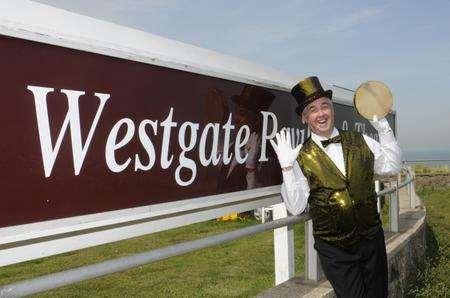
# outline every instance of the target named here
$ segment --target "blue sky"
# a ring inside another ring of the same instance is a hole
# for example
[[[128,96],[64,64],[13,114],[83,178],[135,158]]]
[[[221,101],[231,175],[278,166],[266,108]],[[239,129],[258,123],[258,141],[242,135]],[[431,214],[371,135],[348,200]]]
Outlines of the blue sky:
[[[311,75],[317,75],[326,82],[354,89],[362,82],[375,79],[385,82],[391,89],[394,95],[394,107],[398,113],[398,131],[400,144],[405,150],[450,150],[450,1],[324,1],[320,0],[300,1],[239,1],[137,0],[131,1],[107,0],[38,0],[44,3],[82,14],[109,21],[253,61],[302,78]]]

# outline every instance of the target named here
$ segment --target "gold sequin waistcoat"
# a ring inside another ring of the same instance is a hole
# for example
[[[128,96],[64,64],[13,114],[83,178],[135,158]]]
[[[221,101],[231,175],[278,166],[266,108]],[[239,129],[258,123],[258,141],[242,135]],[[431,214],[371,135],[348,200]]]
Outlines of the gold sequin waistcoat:
[[[313,222],[314,235],[324,240],[341,247],[350,247],[358,242],[362,237],[372,238],[381,224],[377,210],[376,195],[374,187],[374,157],[360,133],[350,131],[339,131],[342,138],[342,146],[346,171],[345,177],[324,151],[310,138],[306,141],[301,150],[298,159],[299,164],[309,184],[310,190],[308,201]]]

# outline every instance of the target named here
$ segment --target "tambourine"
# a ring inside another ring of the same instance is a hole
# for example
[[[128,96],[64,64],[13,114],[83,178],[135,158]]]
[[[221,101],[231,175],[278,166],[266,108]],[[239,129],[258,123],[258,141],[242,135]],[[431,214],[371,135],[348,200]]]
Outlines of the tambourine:
[[[359,86],[356,91],[353,98],[355,110],[363,117],[369,120],[374,120],[374,116],[377,119],[385,118],[389,113],[392,109],[393,103],[393,97],[391,92],[389,88],[384,84],[378,81],[367,81]]]

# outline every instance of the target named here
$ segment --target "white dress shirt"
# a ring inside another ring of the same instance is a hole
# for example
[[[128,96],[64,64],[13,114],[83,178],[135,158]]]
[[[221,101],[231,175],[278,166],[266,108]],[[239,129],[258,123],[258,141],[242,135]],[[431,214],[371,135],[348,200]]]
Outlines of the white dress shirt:
[[[364,134],[363,137],[374,156],[374,173],[381,175],[390,175],[399,173],[401,169],[401,150],[397,143],[392,131],[390,129],[383,132],[379,132],[380,143]],[[302,172],[300,167],[297,161],[295,161],[292,170],[287,171],[283,171],[283,182],[281,186],[281,191],[282,197],[287,209],[291,214],[296,215],[302,213],[306,208],[310,190],[307,179]],[[346,175],[344,157],[341,143],[331,143],[325,149],[322,145],[321,141],[327,139],[311,132],[311,139],[327,154],[344,176]],[[335,127],[330,137],[331,138],[339,135],[339,131]]]

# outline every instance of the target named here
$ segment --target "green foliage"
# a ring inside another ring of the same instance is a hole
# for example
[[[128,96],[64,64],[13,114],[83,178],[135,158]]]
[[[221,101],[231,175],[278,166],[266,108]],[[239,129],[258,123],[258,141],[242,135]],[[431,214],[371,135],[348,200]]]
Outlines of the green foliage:
[[[428,226],[426,242],[427,243],[426,258],[421,264],[414,279],[409,282],[407,297],[447,297],[450,293],[450,233],[450,204],[448,203],[450,198],[450,189],[436,191],[426,190],[419,193],[420,197],[423,199],[427,209],[427,220]]]

